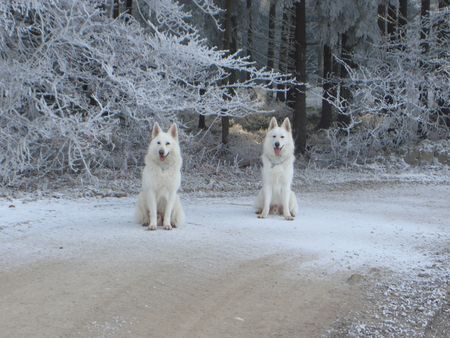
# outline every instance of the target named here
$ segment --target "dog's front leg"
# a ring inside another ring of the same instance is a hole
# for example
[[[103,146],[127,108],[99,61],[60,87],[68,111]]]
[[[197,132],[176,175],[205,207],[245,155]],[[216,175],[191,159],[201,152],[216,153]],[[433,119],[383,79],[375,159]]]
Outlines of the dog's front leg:
[[[261,212],[258,216],[258,218],[266,218],[270,210],[270,205],[272,197],[272,187],[267,185],[263,186],[263,208]]]
[[[164,212],[163,227],[166,230],[171,230],[172,228],[171,221],[171,217],[174,206],[176,199],[176,193],[174,193],[169,195],[167,200],[166,207]]]
[[[290,186],[288,185],[286,186],[285,186],[282,192],[282,199],[283,215],[286,220],[292,220],[295,218],[291,215],[289,207],[290,205],[290,197],[291,193]]]
[[[154,194],[150,193],[149,192],[147,199],[148,203],[148,207],[150,214],[150,221],[148,229],[151,230],[156,230],[157,228],[157,202],[155,197]]]

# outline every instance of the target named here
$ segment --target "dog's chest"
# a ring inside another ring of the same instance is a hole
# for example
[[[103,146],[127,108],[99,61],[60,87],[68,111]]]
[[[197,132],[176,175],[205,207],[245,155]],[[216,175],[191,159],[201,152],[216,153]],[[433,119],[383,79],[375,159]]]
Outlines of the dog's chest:
[[[278,183],[285,181],[286,175],[286,169],[284,166],[280,165],[272,167],[268,168],[267,168],[269,176],[273,179],[272,180],[275,184]]]
[[[166,168],[158,166],[152,166],[145,169],[147,170],[146,176],[148,184],[154,189],[162,191],[163,190],[177,190],[180,184],[181,179],[181,175],[180,171],[173,167],[168,167]]]
[[[292,179],[292,164],[287,161],[280,163],[274,163],[266,159],[263,162],[263,177],[265,182],[274,185],[281,185],[288,184]]]

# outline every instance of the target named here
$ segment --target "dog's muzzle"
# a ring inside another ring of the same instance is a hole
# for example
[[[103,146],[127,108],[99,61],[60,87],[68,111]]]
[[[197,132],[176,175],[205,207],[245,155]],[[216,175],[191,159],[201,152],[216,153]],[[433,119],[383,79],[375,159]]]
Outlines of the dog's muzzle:
[[[164,150],[159,150],[159,157],[161,161],[163,161],[167,158],[168,154],[169,153],[165,154]]]
[[[282,145],[281,148],[279,142],[275,142],[274,147],[274,151],[276,156],[281,156],[281,152],[283,147]]]

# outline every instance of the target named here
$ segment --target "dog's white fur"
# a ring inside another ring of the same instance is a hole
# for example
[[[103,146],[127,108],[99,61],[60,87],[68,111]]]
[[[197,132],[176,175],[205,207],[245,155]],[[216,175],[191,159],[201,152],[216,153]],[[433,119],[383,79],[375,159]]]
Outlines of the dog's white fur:
[[[287,117],[279,127],[276,120],[272,116],[264,142],[262,158],[263,165],[262,170],[263,186],[257,197],[256,202],[257,213],[259,218],[263,218],[267,217],[269,213],[280,213],[288,220],[293,220],[298,211],[297,199],[291,188],[293,177],[293,164],[295,160],[294,151],[294,145],[290,121]]]
[[[183,209],[177,192],[180,186],[181,180],[181,175],[182,159],[178,139],[178,130],[176,125],[173,123],[167,132],[163,132],[158,123],[155,123],[152,133],[152,138],[145,159],[145,165],[142,175],[142,190],[138,197],[136,217],[138,222],[144,225],[148,225],[148,230],[156,230],[158,221],[160,220],[165,230],[169,230],[183,223],[185,217]]]

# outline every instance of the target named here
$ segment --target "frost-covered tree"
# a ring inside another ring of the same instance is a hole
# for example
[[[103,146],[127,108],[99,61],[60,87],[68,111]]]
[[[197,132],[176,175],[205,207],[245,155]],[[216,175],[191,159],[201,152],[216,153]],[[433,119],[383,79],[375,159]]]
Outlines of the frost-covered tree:
[[[372,41],[378,41],[379,37],[379,32],[377,26],[377,19],[378,1],[368,1],[346,0],[338,1],[327,0],[313,2],[311,9],[317,17],[315,21],[315,25],[316,37],[319,41],[323,49],[323,92],[324,98],[322,104],[321,120],[318,127],[326,129],[330,127],[332,122],[332,106],[329,99],[337,94],[338,90],[336,80],[340,77],[347,77],[346,70],[343,66],[337,72],[333,66],[333,54],[337,55],[348,63],[351,63],[350,57],[352,48],[361,42]],[[340,87],[340,94],[344,96],[344,100],[350,100],[348,88]],[[346,119],[341,116],[341,121]]]
[[[20,184],[20,177],[40,177],[54,173],[71,172],[93,174],[92,169],[110,167],[126,170],[129,163],[135,163],[148,142],[149,123],[156,119],[163,123],[169,120],[178,120],[180,112],[219,116],[243,116],[249,113],[263,112],[263,108],[248,89],[282,83],[293,83],[286,76],[256,68],[252,62],[236,53],[231,53],[209,46],[189,19],[191,14],[178,2],[170,0],[140,0],[133,3],[136,20],[125,12],[114,19],[107,10],[110,3],[91,0],[55,0],[26,2],[17,0],[0,3],[0,181],[5,184]],[[210,15],[220,29],[220,22],[215,19],[220,10],[211,0],[195,0],[193,4]],[[226,81],[234,71],[249,74],[246,81]]]
[[[430,11],[426,17],[418,16],[405,25],[406,39],[400,42],[387,36],[370,48],[356,52],[352,57],[355,66],[351,67],[342,60],[338,60],[346,69],[349,75],[345,85],[351,90],[353,99],[350,103],[337,96],[329,101],[341,113],[348,117],[349,123],[345,126],[334,126],[327,133],[331,148],[324,150],[334,162],[347,163],[355,161],[359,163],[372,159],[383,151],[390,152],[405,146],[409,146],[422,138],[428,138],[432,140],[447,139],[449,134],[449,64],[448,41],[450,12],[448,8],[435,11]],[[427,88],[427,105],[423,104],[423,88]],[[425,24],[430,29],[424,34],[423,28]],[[426,45],[426,54],[422,47]],[[391,98],[386,101],[386,95]]]

